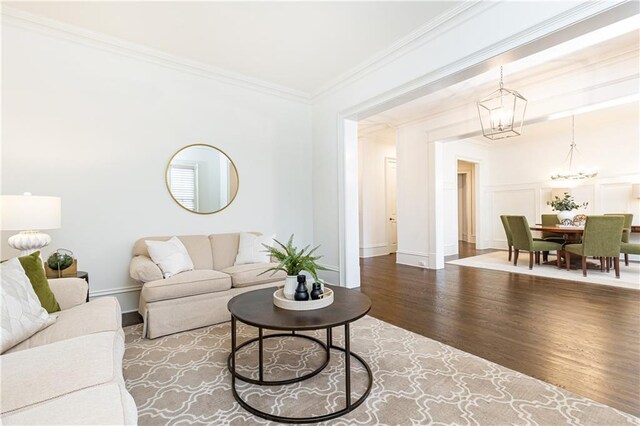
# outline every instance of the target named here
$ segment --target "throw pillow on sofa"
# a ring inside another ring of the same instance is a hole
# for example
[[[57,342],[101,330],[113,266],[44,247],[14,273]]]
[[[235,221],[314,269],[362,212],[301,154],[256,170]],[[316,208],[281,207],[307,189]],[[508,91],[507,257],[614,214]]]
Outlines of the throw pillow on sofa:
[[[1,312],[0,352],[4,352],[14,346],[30,337],[55,321],[55,317],[49,315],[42,306],[27,275],[18,258],[13,258],[0,264],[0,292],[2,302],[0,306]]]
[[[161,269],[164,279],[182,272],[193,270],[194,266],[186,248],[180,239],[174,236],[167,241],[159,241],[145,240],[149,254],[153,262]]]
[[[267,263],[271,262],[269,253],[266,252],[264,245],[271,247],[276,236],[275,235],[267,236],[259,236],[249,233],[241,233],[239,240],[239,250],[234,265],[250,264],[255,263]]]
[[[42,307],[49,313],[57,312],[60,311],[60,307],[49,285],[40,255],[39,250],[29,255],[19,257],[18,259],[31,283]]]

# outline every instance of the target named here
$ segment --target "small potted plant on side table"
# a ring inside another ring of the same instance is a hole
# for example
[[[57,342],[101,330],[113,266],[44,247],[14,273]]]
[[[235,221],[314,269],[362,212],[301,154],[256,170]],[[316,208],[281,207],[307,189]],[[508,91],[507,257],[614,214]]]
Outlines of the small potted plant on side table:
[[[565,192],[563,198],[555,196],[554,200],[548,201],[547,204],[551,206],[553,210],[558,212],[557,216],[560,224],[567,225],[572,225],[576,214],[575,210],[581,208],[585,208],[588,206],[588,202],[584,202],[580,204],[576,203],[573,197],[569,193]]]
[[[269,272],[285,271],[287,275],[283,292],[286,298],[293,300],[298,282],[298,277],[304,270],[311,275],[315,282],[319,282],[317,272],[318,271],[327,269],[316,263],[323,256],[314,256],[313,253],[320,247],[317,246],[311,250],[309,245],[300,250],[293,245],[293,241],[294,235],[291,235],[286,245],[274,239],[277,246],[273,247],[264,244],[267,253],[278,262],[278,265],[263,272],[259,275]]]

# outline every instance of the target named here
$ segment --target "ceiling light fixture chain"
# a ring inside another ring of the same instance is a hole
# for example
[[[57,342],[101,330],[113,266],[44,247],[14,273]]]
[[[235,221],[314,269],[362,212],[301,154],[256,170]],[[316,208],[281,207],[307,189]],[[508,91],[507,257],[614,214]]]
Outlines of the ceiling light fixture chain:
[[[575,139],[575,115],[572,113],[571,138],[570,149],[565,159],[565,163],[568,162],[569,166],[568,171],[563,173],[557,173],[551,176],[551,180],[577,180],[591,178],[597,176],[598,172],[594,170],[589,171],[579,170],[574,172],[573,166],[574,154],[578,155],[579,153]]]

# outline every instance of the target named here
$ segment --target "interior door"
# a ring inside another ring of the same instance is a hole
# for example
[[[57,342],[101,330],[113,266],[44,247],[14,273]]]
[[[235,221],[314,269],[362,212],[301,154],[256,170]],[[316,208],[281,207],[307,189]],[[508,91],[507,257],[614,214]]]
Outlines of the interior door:
[[[467,175],[463,173],[459,173],[458,175],[458,241],[467,241],[468,233],[467,197],[466,178]]]
[[[397,177],[396,160],[393,158],[387,158],[385,166],[385,177],[386,187],[385,191],[387,220],[387,244],[389,253],[395,253],[397,250],[397,204],[396,200],[397,184]]]

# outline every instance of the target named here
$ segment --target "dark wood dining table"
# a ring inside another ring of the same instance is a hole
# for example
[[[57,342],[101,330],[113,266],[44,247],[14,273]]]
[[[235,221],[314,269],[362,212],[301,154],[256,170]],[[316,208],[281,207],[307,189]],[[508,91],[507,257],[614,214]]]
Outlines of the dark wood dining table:
[[[540,224],[533,225],[535,226],[530,226],[530,230],[562,235],[566,242],[565,244],[580,243],[584,231],[584,227],[574,226],[576,227],[546,226]],[[571,260],[571,266],[580,269],[581,265],[579,257],[575,256]],[[622,232],[640,232],[640,227],[633,227],[631,228],[624,228]],[[598,265],[591,264],[589,261],[588,266],[592,268],[596,269]],[[564,258],[564,249],[558,254]],[[547,264],[555,264],[555,262],[544,262]]]
[[[549,226],[545,226],[538,224],[530,227],[530,230],[535,231],[545,232],[558,234],[563,235],[564,239],[569,243],[573,243],[581,241],[584,231],[584,227],[571,227]]]

